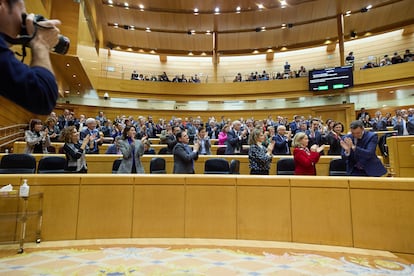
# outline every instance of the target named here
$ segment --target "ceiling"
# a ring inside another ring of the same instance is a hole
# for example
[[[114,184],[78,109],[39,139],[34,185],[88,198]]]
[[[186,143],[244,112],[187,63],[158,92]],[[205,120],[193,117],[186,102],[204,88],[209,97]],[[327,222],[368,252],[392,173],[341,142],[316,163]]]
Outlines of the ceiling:
[[[375,34],[405,27],[414,23],[414,6],[412,0],[264,0],[253,1],[247,0],[229,0],[203,1],[177,0],[171,1],[159,0],[85,0],[87,16],[91,21],[91,28],[101,47],[141,52],[155,51],[159,55],[186,55],[190,52],[209,55],[224,55],[251,54],[252,50],[267,51],[276,51],[282,49],[296,49],[336,42],[343,35],[345,40],[368,33]],[[347,14],[351,15],[343,17],[343,28],[338,28],[338,14]],[[368,5],[373,6],[366,11]]]

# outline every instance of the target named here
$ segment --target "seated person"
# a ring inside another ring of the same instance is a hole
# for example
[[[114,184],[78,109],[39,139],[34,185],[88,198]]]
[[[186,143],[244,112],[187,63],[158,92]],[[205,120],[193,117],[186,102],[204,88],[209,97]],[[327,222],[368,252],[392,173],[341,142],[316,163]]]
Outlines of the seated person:
[[[151,142],[149,140],[145,140],[144,145],[144,154],[156,154],[154,149],[152,148],[151,147]]]

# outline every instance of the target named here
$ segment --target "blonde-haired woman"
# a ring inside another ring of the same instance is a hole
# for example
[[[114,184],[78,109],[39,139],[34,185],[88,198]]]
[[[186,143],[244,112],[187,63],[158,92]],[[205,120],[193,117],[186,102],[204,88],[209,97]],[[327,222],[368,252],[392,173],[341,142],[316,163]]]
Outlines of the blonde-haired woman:
[[[292,144],[294,148],[293,154],[294,158],[295,168],[295,175],[316,175],[316,170],[315,165],[319,160],[320,156],[320,152],[322,152],[324,148],[324,145],[318,147],[316,144],[312,145],[310,149],[308,149],[308,145],[309,139],[307,135],[303,132],[299,132],[294,136]]]
[[[89,133],[83,140],[80,144],[80,134],[77,130],[75,126],[70,126],[65,128],[64,128],[61,135],[61,139],[63,140],[64,144],[63,148],[66,155],[66,162],[65,171],[69,172],[78,173],[87,173],[87,166],[86,162],[85,153],[89,150],[88,145],[91,139]]]
[[[250,133],[249,138],[249,142],[250,146],[248,154],[250,171],[250,174],[255,175],[269,175],[270,166],[272,161],[272,152],[275,142],[272,140],[268,147],[263,146],[263,141],[265,140],[265,136],[262,128],[254,128],[252,132]]]

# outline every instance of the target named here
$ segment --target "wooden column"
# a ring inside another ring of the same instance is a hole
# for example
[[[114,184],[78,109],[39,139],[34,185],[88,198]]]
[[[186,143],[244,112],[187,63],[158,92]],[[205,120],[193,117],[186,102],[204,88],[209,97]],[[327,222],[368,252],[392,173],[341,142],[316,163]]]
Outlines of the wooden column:
[[[341,66],[345,65],[344,43],[344,17],[342,13],[339,13],[337,16],[337,26],[338,36],[338,40],[340,55],[340,62]]]
[[[62,34],[70,39],[70,46],[68,54],[73,55],[77,55],[78,33],[80,5],[80,4],[76,2],[72,1],[52,0],[51,3],[51,7],[50,18],[59,19],[62,23],[59,28]]]

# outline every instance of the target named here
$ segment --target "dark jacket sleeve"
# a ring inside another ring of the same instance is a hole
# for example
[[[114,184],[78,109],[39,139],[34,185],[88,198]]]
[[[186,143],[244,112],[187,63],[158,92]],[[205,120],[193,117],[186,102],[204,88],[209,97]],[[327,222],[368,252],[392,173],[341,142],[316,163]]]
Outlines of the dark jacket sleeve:
[[[16,59],[12,51],[9,50],[1,34],[0,36],[0,94],[33,113],[45,115],[49,114],[55,107],[58,96],[58,87],[54,76],[50,71],[42,67],[30,67]]]

